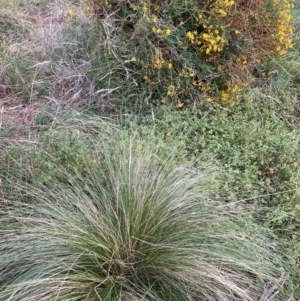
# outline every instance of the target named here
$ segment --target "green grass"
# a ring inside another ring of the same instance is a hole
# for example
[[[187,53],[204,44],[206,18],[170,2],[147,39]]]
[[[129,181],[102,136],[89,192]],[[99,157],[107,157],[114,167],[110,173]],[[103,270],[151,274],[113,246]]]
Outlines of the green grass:
[[[295,33],[294,49],[281,58],[271,59],[257,69],[257,79],[235,102],[237,106],[230,108],[210,104],[179,108],[160,104],[136,84],[130,66],[114,59],[113,26],[106,20],[99,27],[91,15],[78,13],[84,9],[83,1],[0,0],[0,301],[43,300],[212,300],[292,301],[300,299],[300,255],[299,134],[300,115],[299,100],[299,1],[295,1],[294,17]],[[76,10],[77,14],[71,15],[69,10]]]
[[[2,285],[0,300],[171,300],[258,300],[263,293],[265,282],[275,283],[282,273],[287,273],[266,231],[254,225],[239,221],[234,216],[239,214],[235,207],[225,206],[210,199],[211,186],[206,186],[213,174],[211,170],[205,168],[200,172],[188,166],[175,166],[172,158],[159,158],[153,148],[145,149],[142,153],[138,150],[139,142],[130,139],[127,143],[119,134],[116,138],[110,137],[110,145],[106,144],[109,140],[103,140],[94,160],[86,158],[81,165],[70,171],[60,167],[54,159],[56,170],[51,174],[47,170],[33,172],[24,182],[8,176],[11,189],[16,191],[16,197],[1,198],[0,281]],[[52,162],[52,158],[48,156],[47,161]],[[282,291],[281,298],[286,296]]]

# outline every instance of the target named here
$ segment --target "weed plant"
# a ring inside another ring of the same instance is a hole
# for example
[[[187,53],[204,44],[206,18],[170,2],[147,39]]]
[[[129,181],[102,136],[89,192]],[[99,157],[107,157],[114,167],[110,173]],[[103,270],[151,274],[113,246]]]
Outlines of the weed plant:
[[[187,110],[178,110],[171,113],[165,109],[156,111],[153,116],[132,119],[132,120],[122,123],[132,131],[145,138],[152,135],[158,139],[163,139],[168,147],[163,148],[166,150],[176,146],[178,150],[177,157],[178,162],[189,160],[196,161],[204,156],[226,171],[222,176],[221,182],[222,190],[221,196],[229,201],[235,201],[249,198],[249,202],[263,206],[265,210],[260,220],[268,221],[273,226],[293,236],[298,232],[299,226],[299,141],[298,118],[294,116],[294,109],[298,102],[297,96],[292,93],[275,95],[275,91],[268,88],[263,89],[253,88],[243,94],[244,100],[240,101],[237,108],[229,110],[223,108],[215,109],[213,115],[209,111]]]
[[[138,143],[120,137],[104,141],[96,159],[90,160],[87,156],[84,161],[86,173],[81,166],[68,171],[56,163],[56,172],[50,176],[46,169],[37,173],[30,181],[16,182],[11,173],[6,179],[17,194],[1,195],[0,236],[0,301],[26,300],[30,301],[41,300],[213,300],[258,300],[263,295],[265,283],[276,283],[284,269],[279,256],[275,256],[274,249],[264,230],[252,224],[238,221],[239,212],[229,206],[223,206],[210,199],[206,187],[211,175],[211,170],[196,171],[187,166],[176,167],[172,158],[163,158],[148,148],[141,152]],[[276,287],[279,301],[285,298],[282,287]]]
[[[187,103],[210,102],[214,99],[218,103],[234,106],[236,97],[240,91],[252,81],[257,66],[269,59],[286,54],[292,46],[292,27],[290,23],[292,4],[290,0],[246,1],[241,0],[167,1],[118,1],[94,0],[87,2],[88,7],[92,7],[99,19],[107,46],[106,51],[111,59],[119,62],[125,76],[135,81],[137,88],[141,87],[150,95],[152,101],[166,102],[176,104],[180,107]]]

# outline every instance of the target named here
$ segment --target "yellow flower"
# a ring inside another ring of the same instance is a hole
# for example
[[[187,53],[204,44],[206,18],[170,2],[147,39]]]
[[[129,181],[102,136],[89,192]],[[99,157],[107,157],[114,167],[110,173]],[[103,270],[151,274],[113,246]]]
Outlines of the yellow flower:
[[[168,88],[167,94],[168,96],[172,96],[175,95],[175,86],[174,85],[170,85]]]
[[[177,105],[178,109],[179,108],[183,107],[184,104],[180,101],[179,101]]]
[[[136,61],[137,61],[136,57],[134,57],[136,56],[132,57],[131,61],[135,62]]]
[[[187,34],[188,39],[192,41],[195,39],[194,33],[193,33],[190,31],[188,31]]]
[[[208,40],[210,39],[210,35],[205,33],[204,32],[202,36],[203,38],[203,39],[207,41]]]
[[[220,8],[219,13],[222,17],[225,17],[227,14],[225,10],[221,9]]]
[[[233,0],[225,0],[224,2],[225,6],[230,7],[230,6],[234,5],[235,1]]]
[[[152,21],[155,23],[157,23],[158,18],[156,18],[158,17],[154,15],[152,18]]]
[[[167,36],[171,34],[171,30],[169,28],[166,30],[166,34]]]
[[[161,33],[161,29],[159,28],[155,28],[157,27],[153,26],[152,29],[153,32],[158,34]]]
[[[240,90],[239,86],[238,85],[234,85],[232,89],[233,94],[234,93]]]

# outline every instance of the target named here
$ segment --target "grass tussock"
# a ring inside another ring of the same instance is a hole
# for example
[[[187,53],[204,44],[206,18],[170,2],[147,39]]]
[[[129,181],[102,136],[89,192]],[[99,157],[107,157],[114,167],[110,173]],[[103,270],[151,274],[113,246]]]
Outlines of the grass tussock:
[[[238,213],[233,208],[221,206],[210,199],[205,188],[210,177],[210,170],[197,172],[187,167],[175,167],[171,159],[158,160],[155,154],[147,152],[141,154],[136,151],[138,145],[131,141],[127,143],[122,141],[100,148],[98,161],[85,161],[87,172],[83,176],[79,169],[69,173],[58,166],[56,176],[44,181],[42,174],[31,184],[21,183],[17,184],[10,178],[11,185],[20,192],[18,199],[1,196],[0,259],[0,300],[65,300],[258,300],[263,293],[264,284],[280,276],[281,263],[274,255],[270,241],[257,228],[237,221]]]

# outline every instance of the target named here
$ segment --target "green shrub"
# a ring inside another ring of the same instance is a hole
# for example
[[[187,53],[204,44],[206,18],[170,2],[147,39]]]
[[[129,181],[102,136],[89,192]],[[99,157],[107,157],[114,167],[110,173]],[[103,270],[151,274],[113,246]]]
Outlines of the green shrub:
[[[291,0],[255,0],[251,1],[237,0],[218,0],[156,1],[143,0],[139,1],[110,0],[87,0],[88,5],[92,6],[99,18],[104,32],[106,50],[111,59],[119,62],[119,73],[122,68],[123,75],[128,79],[130,75],[138,89],[146,90],[151,99],[159,101],[163,103],[168,102],[175,103],[179,108],[188,103],[212,101],[212,97],[217,95],[217,102],[233,106],[236,98],[240,91],[252,81],[256,66],[270,58],[285,54],[292,46],[292,29],[290,22]]]
[[[81,173],[82,168],[68,171],[57,164],[56,173],[44,183],[36,179],[34,184],[15,182],[13,176],[9,177],[12,188],[21,193],[15,197],[11,195],[1,195],[0,210],[0,301],[87,300],[212,300],[253,300],[257,301],[263,295],[266,282],[274,284],[284,270],[279,256],[275,256],[273,248],[264,230],[252,224],[238,222],[238,212],[228,206],[221,206],[209,199],[210,191],[206,191],[206,184],[211,175],[210,170],[195,171],[187,166],[176,167],[171,159],[160,160],[157,154],[145,149],[142,155],[139,150],[139,144],[129,141],[111,139],[109,144],[103,143],[96,160],[84,160],[87,172]],[[277,295],[279,300],[284,300],[286,294],[282,292]]]

